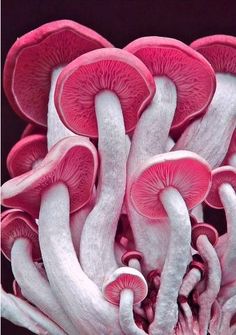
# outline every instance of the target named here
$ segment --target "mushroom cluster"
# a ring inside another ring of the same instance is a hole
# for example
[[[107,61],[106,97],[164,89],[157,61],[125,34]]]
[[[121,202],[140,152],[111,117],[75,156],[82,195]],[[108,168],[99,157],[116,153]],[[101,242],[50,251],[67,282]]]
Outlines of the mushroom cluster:
[[[7,159],[7,166],[11,179],[1,186],[2,205],[9,208],[1,214],[2,253],[11,263],[14,276],[13,295],[2,290],[2,316],[36,334],[71,335],[119,334],[136,335],[236,335],[236,62],[236,37],[222,35],[208,36],[195,41],[189,46],[175,39],[155,36],[138,38],[122,49],[116,48],[99,34],[73,21],[61,20],[46,24],[17,39],[7,55],[3,75],[4,90],[12,109],[28,122],[20,140],[12,148]],[[216,228],[203,220],[208,206],[225,209],[227,232],[219,238]]]

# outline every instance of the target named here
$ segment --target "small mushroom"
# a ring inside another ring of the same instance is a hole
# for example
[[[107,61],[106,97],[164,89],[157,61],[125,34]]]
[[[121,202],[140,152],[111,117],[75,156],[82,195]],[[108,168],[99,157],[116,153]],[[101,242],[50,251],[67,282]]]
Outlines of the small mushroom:
[[[232,282],[236,280],[236,192],[236,168],[229,166],[223,166],[216,169],[212,171],[212,185],[210,191],[207,196],[206,203],[210,206],[214,208],[224,208],[226,216],[227,224],[227,239],[224,245],[224,252],[221,259],[222,277],[222,286]]]
[[[45,135],[37,134],[34,135],[30,135],[18,141],[13,147],[9,153],[7,157],[7,168],[11,177],[15,177],[24,173],[36,167],[47,154],[47,139]]]
[[[140,264],[143,258],[143,254],[141,252],[134,250],[130,250],[132,251],[126,251],[128,252],[124,253],[121,260],[124,265],[128,266],[137,270],[141,272],[141,266]]]
[[[207,265],[207,286],[205,290],[200,294],[198,298],[199,310],[199,321],[200,335],[205,335],[209,326],[210,319],[211,315],[211,309],[214,302],[220,290],[221,278],[221,268],[219,260],[213,245],[216,245],[218,238],[218,234],[215,228],[208,224],[204,223],[199,223],[192,228],[192,243],[193,247],[197,250]]]
[[[136,326],[134,319],[133,312],[133,306],[143,301],[147,294],[147,284],[145,279],[141,273],[135,269],[127,267],[121,267],[114,272],[104,283],[102,288],[104,296],[111,304],[119,305],[119,319],[122,331],[128,335],[144,335],[147,333],[142,330]]]
[[[167,334],[172,331],[177,321],[177,312],[178,314],[177,301],[178,294],[188,263],[188,256],[190,253],[191,227],[188,210],[200,203],[205,197],[210,187],[211,175],[210,167],[205,160],[193,153],[185,151],[178,151],[154,156],[136,170],[131,188],[130,197],[135,207],[139,213],[150,218],[162,218],[168,216],[171,229],[170,239],[166,258],[163,270],[161,276],[161,282],[156,307],[155,317],[153,322],[150,327],[150,334]]]

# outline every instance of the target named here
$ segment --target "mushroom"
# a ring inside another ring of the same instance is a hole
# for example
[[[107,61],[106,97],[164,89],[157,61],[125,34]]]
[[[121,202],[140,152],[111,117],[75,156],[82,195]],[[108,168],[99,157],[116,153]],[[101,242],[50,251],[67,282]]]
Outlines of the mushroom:
[[[82,54],[95,49],[112,46],[108,41],[94,31],[73,21],[67,20],[60,20],[47,23],[17,39],[11,48],[7,56],[4,68],[4,77],[3,84],[6,95],[14,111],[20,116],[30,121],[42,126],[48,126],[48,146],[49,150],[59,139],[72,134],[63,125],[57,115],[54,104],[54,91],[57,78],[63,67],[77,57]]]
[[[236,280],[236,192],[236,168],[229,166],[224,166],[214,169],[212,172],[212,185],[209,194],[207,195],[206,202],[208,205],[214,208],[224,208],[226,216],[227,224],[227,239],[224,244],[224,252],[220,260],[221,264],[222,274],[222,286],[230,283]]]
[[[119,319],[121,328],[124,333],[128,335],[144,335],[147,333],[137,327],[134,320],[133,313],[133,306],[143,301],[147,294],[147,284],[145,279],[141,273],[137,270],[132,268],[126,267],[122,267],[114,271],[104,283],[102,288],[105,299],[111,303],[119,306]]]
[[[47,133],[47,128],[39,126],[39,125],[31,123],[28,123],[24,130],[23,131],[20,138],[22,139],[30,135],[39,134],[41,134],[46,135]]]
[[[101,288],[106,275],[113,272],[117,267],[114,251],[114,243],[116,230],[125,192],[126,174],[126,165],[125,130],[128,132],[135,128],[139,115],[150,101],[155,91],[153,79],[148,70],[139,59],[126,51],[114,48],[105,48],[107,49],[95,50],[81,56],[69,64],[63,71],[58,79],[55,94],[55,104],[60,117],[67,127],[77,134],[95,137],[99,136],[98,149],[101,163],[96,202],[84,225],[81,238],[80,259],[83,269],[88,276]]]
[[[49,283],[43,278],[33,262],[41,258],[40,248],[38,242],[38,235],[37,226],[31,216],[21,211],[14,211],[3,218],[1,225],[1,230],[2,252],[7,259],[11,260],[13,274],[20,286],[22,293],[25,298],[36,306],[64,330],[70,334],[77,334],[77,332],[72,324],[55,298],[51,291]]]
[[[207,330],[209,325],[211,313],[211,309],[214,302],[218,294],[220,289],[221,279],[221,268],[219,260],[215,250],[214,246],[217,242],[218,238],[218,234],[215,228],[208,224],[204,223],[199,223],[192,228],[192,243],[193,247],[197,250],[203,259],[207,264],[207,286],[205,290],[200,294],[198,298],[199,310],[199,321],[200,335],[204,335],[207,334]]]
[[[30,135],[18,141],[12,148],[9,153],[7,157],[7,168],[11,177],[14,177],[22,174],[36,167],[47,154],[47,140],[46,135],[36,134],[34,135]]]
[[[177,300],[178,294],[188,263],[188,257],[190,253],[191,227],[188,210],[200,203],[205,197],[210,187],[211,173],[209,166],[206,161],[199,156],[193,153],[185,151],[177,151],[155,156],[148,160],[140,167],[136,170],[129,195],[135,207],[139,213],[150,218],[162,218],[168,216],[170,224],[170,239],[166,258],[163,270],[161,274],[161,282],[156,305],[156,310],[154,320],[150,327],[150,334],[169,334],[173,329],[177,321]]]
[[[221,35],[215,35],[202,38],[192,43],[191,47],[201,53],[212,65],[216,73],[216,78],[217,84],[215,93],[207,112],[202,118],[195,121],[184,131],[174,147],[174,150],[185,149],[196,153],[200,155],[208,161],[212,168],[218,167],[223,160],[227,152],[232,135],[236,127],[236,64],[235,60],[236,54],[236,37]]]
[[[5,206],[17,206],[29,212],[35,217],[39,217],[39,239],[43,259],[51,289],[77,329],[82,329],[90,334],[95,333],[108,334],[115,327],[114,335],[120,334],[117,311],[111,308],[107,302],[102,299],[102,295],[98,288],[85,274],[82,270],[77,258],[72,242],[69,221],[69,213],[74,212],[87,203],[90,199],[96,175],[97,165],[96,149],[91,142],[82,140],[76,136],[72,136],[59,141],[50,151],[42,162],[39,167],[23,175],[11,179],[2,186],[2,201]]]
[[[132,142],[127,168],[127,193],[129,193],[134,173],[137,167],[152,156],[166,152],[166,147],[170,128],[175,131],[190,122],[191,119],[202,114],[212,99],[215,87],[215,77],[213,69],[205,59],[198,53],[183,43],[175,39],[152,36],[140,38],[127,45],[125,49],[132,53],[143,61],[150,71],[154,79],[156,87],[156,93],[151,103],[141,116],[133,135]],[[169,241],[169,225],[167,220],[150,220],[136,213],[128,197],[127,200],[127,209],[136,243],[136,248],[144,254],[144,261],[143,263],[145,274],[157,267],[161,270],[163,267]],[[156,253],[152,252],[155,248]]]
[[[46,316],[41,312],[33,306],[27,302],[11,294],[5,292],[1,286],[1,317],[5,318],[13,323],[18,326],[26,328],[35,334],[44,335],[52,334],[53,335],[66,335],[66,333],[58,326]]]
[[[124,253],[121,260],[124,265],[128,266],[137,270],[141,272],[141,267],[140,262],[141,262],[143,258],[143,254],[140,252],[135,250],[131,250]]]

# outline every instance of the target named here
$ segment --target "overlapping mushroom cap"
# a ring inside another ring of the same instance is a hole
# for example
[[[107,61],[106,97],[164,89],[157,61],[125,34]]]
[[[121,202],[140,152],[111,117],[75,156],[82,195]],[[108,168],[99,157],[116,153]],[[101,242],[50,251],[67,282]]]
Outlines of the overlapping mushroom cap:
[[[5,92],[9,102],[16,113],[20,116],[32,122],[45,126],[47,125],[47,112],[48,96],[50,88],[50,79],[52,70],[59,66],[67,64],[80,55],[92,50],[105,47],[113,47],[110,43],[100,35],[94,31],[84,26],[69,20],[59,20],[53,22],[47,23],[17,39],[10,50],[7,56],[4,68],[4,79],[3,83]]]
[[[1,250],[5,257],[10,260],[11,258],[11,250],[14,243],[16,239],[21,238],[25,238],[29,239],[32,243],[33,247],[32,248],[32,256],[35,261],[41,259],[41,254],[38,239],[38,228],[33,218],[27,213],[23,212],[20,210],[10,210],[6,211],[6,215],[3,216],[1,224]]]
[[[70,208],[71,212],[76,211],[88,202],[91,196],[96,174],[98,161],[96,149],[91,142],[89,142],[75,136],[71,136],[62,140],[55,145],[38,167],[20,176],[14,178],[5,183],[2,187],[2,203],[6,206],[19,208],[29,213],[34,217],[38,217],[40,206],[40,202],[42,191],[49,186],[58,182],[64,182],[68,187],[70,194]]]
[[[98,135],[97,124],[95,110],[95,96],[100,92],[104,90],[109,90],[115,93],[118,97],[122,108],[126,132],[133,130],[136,125],[140,114],[148,103],[150,102],[155,92],[155,88],[153,79],[150,73],[143,63],[136,57],[124,50],[113,48],[107,48],[102,50],[95,50],[81,56],[72,62],[63,70],[58,79],[55,94],[55,104],[60,117],[64,124],[74,132],[84,136],[97,137]]]
[[[192,245],[195,250],[197,250],[197,247],[196,242],[199,236],[204,235],[206,235],[208,239],[211,243],[214,247],[215,246],[218,240],[218,233],[216,229],[212,226],[206,223],[197,223],[192,229]]]
[[[224,35],[213,35],[211,36],[207,36],[199,39],[193,42],[190,46],[196,50],[200,53],[209,61],[216,72],[236,74],[236,37],[232,36]]]
[[[184,199],[186,204],[189,209],[193,208],[204,200],[210,187],[211,175],[210,167],[206,161],[196,154],[188,151],[180,150],[180,151],[165,153],[153,157],[144,163],[135,173],[134,181],[132,185],[130,195],[134,205],[138,212],[143,215],[152,218],[156,218],[167,217],[167,214],[159,197],[161,192],[166,188],[176,188]]]
[[[193,118],[201,114],[210,102],[213,96],[215,88],[215,77],[214,72],[210,65],[205,58],[180,41],[171,38],[152,36],[137,39],[126,46],[125,49],[141,59],[151,72],[153,76],[165,76],[172,80],[176,86],[178,98],[177,99],[177,106],[172,125],[172,129],[176,129],[186,123]]]

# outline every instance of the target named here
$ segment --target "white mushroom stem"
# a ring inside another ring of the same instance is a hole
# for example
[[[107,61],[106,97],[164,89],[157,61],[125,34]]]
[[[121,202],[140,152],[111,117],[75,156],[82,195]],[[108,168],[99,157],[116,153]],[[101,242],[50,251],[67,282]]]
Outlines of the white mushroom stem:
[[[228,74],[216,73],[217,84],[216,91],[206,114],[200,119],[193,122],[184,132],[174,147],[173,150],[185,149],[196,153],[200,155],[209,162],[212,168],[218,167],[224,159],[228,149],[232,135],[236,127],[236,76]]]
[[[207,286],[204,292],[200,295],[198,299],[199,309],[199,319],[200,335],[206,335],[210,320],[211,315],[211,311],[212,305],[217,297],[220,289],[221,277],[221,268],[219,260],[214,248],[211,244],[208,239],[206,235],[200,235],[197,239],[196,243],[198,251],[201,256],[207,264]]]
[[[128,263],[128,266],[133,268],[141,272],[141,267],[140,263],[138,259],[132,258],[134,259],[130,259]]]
[[[232,296],[236,295],[236,280],[232,282],[227,284],[228,285],[221,286],[217,299],[221,306]]]
[[[177,300],[178,294],[189,260],[191,233],[191,225],[188,210],[182,197],[178,191],[174,188],[168,187],[161,192],[160,197],[162,203],[168,215],[171,227],[170,240],[163,270],[161,276],[161,282],[158,294],[154,320],[150,327],[150,334],[161,335],[170,334],[177,322],[178,316],[178,311]]]
[[[54,102],[54,96],[57,79],[63,69],[63,67],[62,66],[53,70],[51,78],[51,85],[49,95],[48,110],[48,114],[47,125],[48,129],[47,134],[48,150],[50,150],[52,146],[53,146],[60,140],[66,137],[76,135],[63,125],[57,113]]]
[[[215,335],[218,334],[221,321],[222,312],[221,307],[217,300],[215,300],[212,306],[213,315],[210,321],[209,328],[209,332],[211,335]]]
[[[224,183],[219,188],[219,193],[221,201],[224,207],[227,223],[227,244],[226,242],[223,256],[221,260],[222,276],[222,286],[233,281],[236,280],[236,270],[232,272],[232,269],[236,269],[236,195],[235,191],[231,185]]]
[[[134,294],[132,290],[130,289],[123,289],[120,295],[119,314],[119,320],[122,331],[127,335],[146,335],[146,333],[142,329],[138,328],[134,320],[133,311],[134,298]]]
[[[231,155],[228,161],[230,163],[228,164],[236,168],[236,153],[235,153]]]
[[[187,301],[183,303],[181,303],[181,307],[184,313],[186,319],[186,323],[187,323],[189,329],[192,329],[193,327],[193,316],[192,311]]]
[[[52,320],[57,323],[60,327],[70,334],[78,334],[75,328],[69,319],[66,315],[64,311],[57,301],[51,290],[50,286],[48,282],[41,274],[36,267],[32,259],[32,244],[30,240],[25,238],[18,238],[14,243],[11,252],[11,258],[12,270],[15,278],[17,282],[21,288],[22,293],[25,298],[36,306]]]
[[[196,268],[192,268],[186,275],[183,280],[182,284],[179,291],[179,295],[187,298],[191,292],[195,287],[197,284],[201,279],[201,274],[200,270]]]
[[[138,166],[147,159],[157,154],[165,152],[168,139],[169,132],[176,108],[177,97],[176,88],[173,82],[166,77],[155,77],[156,89],[156,93],[151,103],[141,116],[135,130],[132,140],[127,169],[128,187],[128,193],[132,182],[132,177]],[[144,254],[143,269],[146,274],[152,270],[157,268],[161,270],[163,267],[169,241],[169,225],[166,220],[152,220],[144,217],[137,213],[132,204],[130,199],[127,199],[127,209],[137,249]]]
[[[230,322],[233,316],[236,312],[236,294],[226,301],[222,308],[222,316],[220,328],[220,334],[228,334],[229,332],[230,326]]]
[[[36,334],[43,335],[49,335],[47,334],[56,335],[66,335],[66,333],[61,329],[52,321],[37,309],[27,302],[12,295],[7,293],[1,288],[1,317],[2,317],[10,321],[16,325],[27,329]]]
[[[70,200],[67,187],[62,182],[51,186],[43,192],[39,217],[39,240],[45,267],[52,290],[75,326],[79,330],[84,334],[109,334],[120,335],[121,333],[118,321],[118,311],[116,307],[105,301],[100,291],[93,281],[92,282],[82,270],[77,258],[72,242],[69,221],[69,206]]]
[[[235,335],[236,333],[236,324],[235,324],[231,326],[229,330],[229,335]]]
[[[204,219],[203,206],[204,205],[200,204],[199,205],[192,209],[191,214],[196,218],[198,222],[204,222]]]
[[[97,119],[99,138],[98,149],[100,157],[100,172],[98,190],[95,206],[89,215],[85,223],[82,234],[81,239],[80,257],[82,268],[91,280],[92,280],[101,288],[105,278],[107,276],[116,270],[118,266],[115,257],[114,249],[115,237],[117,226],[125,192],[126,176],[126,167],[125,130],[122,109],[118,98],[113,92],[107,91],[103,91],[95,97],[95,107]]]
[[[85,222],[94,205],[96,196],[96,189],[94,188],[93,194],[91,199],[90,200],[86,205],[76,212],[71,215],[70,222],[70,227],[73,245],[78,258],[79,259],[80,244],[82,232]]]

